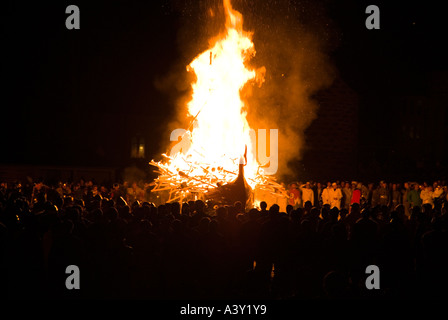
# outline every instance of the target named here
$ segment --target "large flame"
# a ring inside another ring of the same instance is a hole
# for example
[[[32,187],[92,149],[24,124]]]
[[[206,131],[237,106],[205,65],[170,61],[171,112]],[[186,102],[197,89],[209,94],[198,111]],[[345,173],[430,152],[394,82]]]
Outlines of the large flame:
[[[252,34],[243,30],[243,20],[242,15],[231,7],[230,0],[224,0],[224,7],[226,15],[226,29],[225,34],[219,36],[213,46],[199,55],[187,66],[187,70],[196,74],[196,80],[192,85],[192,97],[188,105],[189,116],[193,119],[191,129],[188,133],[191,143],[189,149],[174,156],[171,164],[181,170],[187,170],[188,166],[185,160],[206,165],[212,168],[222,168],[228,171],[237,172],[240,159],[247,149],[246,158],[245,175],[249,182],[255,177],[258,167],[255,155],[254,137],[250,134],[250,128],[246,118],[246,111],[240,95],[242,89],[249,80],[255,79],[257,71],[249,69],[246,65],[247,61],[255,54],[254,45],[251,38]]]
[[[207,162],[220,166],[232,171],[237,170],[239,158],[243,156],[247,146],[247,162],[245,170],[246,177],[253,177],[257,170],[256,159],[252,156],[253,148],[250,133],[250,128],[246,119],[246,112],[240,96],[240,92],[248,81],[255,78],[256,72],[247,68],[245,64],[255,53],[254,45],[251,39],[251,34],[243,31],[242,25],[243,21],[241,14],[231,8],[230,0],[225,0],[224,5],[226,16],[226,32],[222,39],[218,40],[213,47],[198,55],[186,69],[195,73],[197,80],[192,86],[193,92],[192,98],[188,105],[189,114],[194,117],[196,122],[191,134],[192,142],[192,147],[189,153],[193,159],[202,160],[197,158],[200,154],[206,157]]]
[[[205,193],[216,186],[234,181],[238,174],[239,164],[244,161],[244,175],[247,182],[252,188],[263,186],[266,191],[273,192],[281,187],[263,173],[256,159],[256,140],[255,131],[251,129],[246,118],[247,110],[241,98],[242,90],[249,81],[256,80],[261,84],[264,80],[264,66],[256,70],[248,68],[247,63],[255,54],[252,33],[244,31],[242,14],[231,7],[230,0],[223,0],[226,18],[225,32],[217,37],[211,47],[200,54],[187,66],[187,70],[197,76],[192,85],[192,96],[187,106],[190,120],[190,127],[183,133],[181,147],[173,148],[165,163],[151,161],[151,165],[158,166],[160,175],[155,182],[156,186],[153,191],[170,190],[170,202],[185,199],[185,193],[194,192]]]
[[[247,69],[244,63],[253,53],[253,44],[251,40],[242,30],[241,15],[228,7],[227,11],[230,16],[228,20],[227,33],[223,40],[216,42],[215,46],[199,55],[188,67],[196,74],[197,80],[193,85],[193,94],[192,99],[188,105],[188,109],[191,116],[196,116],[197,126],[193,129],[192,136],[193,147],[206,153],[208,158],[213,161],[217,161],[222,155],[226,158],[238,158],[244,154],[245,145],[251,146],[249,134],[249,126],[246,120],[246,113],[243,109],[244,105],[240,97],[240,91],[247,81],[255,77],[255,71]]]

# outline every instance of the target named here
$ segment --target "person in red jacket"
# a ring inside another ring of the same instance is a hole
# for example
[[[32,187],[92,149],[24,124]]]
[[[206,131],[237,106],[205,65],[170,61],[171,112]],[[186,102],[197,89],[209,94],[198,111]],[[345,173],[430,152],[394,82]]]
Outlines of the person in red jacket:
[[[289,199],[288,204],[292,205],[294,208],[295,209],[302,206],[301,192],[299,188],[297,183],[291,183],[288,191],[289,197]]]
[[[352,183],[352,195],[350,203],[350,208],[353,203],[355,203],[360,204],[361,200],[361,183],[356,183],[358,182],[354,181]]]

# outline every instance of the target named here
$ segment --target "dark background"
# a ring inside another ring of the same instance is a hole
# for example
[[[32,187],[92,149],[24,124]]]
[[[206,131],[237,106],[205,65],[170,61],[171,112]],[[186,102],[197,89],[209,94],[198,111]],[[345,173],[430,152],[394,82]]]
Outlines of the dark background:
[[[0,163],[14,165],[87,166],[109,166],[122,168],[135,164],[147,168],[147,162],[158,156],[162,145],[166,143],[165,128],[174,115],[174,98],[154,87],[154,79],[166,74],[183,53],[178,41],[179,29],[185,19],[197,19],[198,10],[207,7],[207,1],[156,1],[38,1],[3,1],[1,13],[1,75],[2,79],[1,148]],[[355,93],[358,101],[356,117],[358,131],[347,133],[358,137],[356,146],[348,152],[347,168],[340,167],[334,177],[377,179],[388,178],[444,178],[447,161],[447,98],[446,27],[441,2],[377,1],[319,1],[326,9],[327,16],[338,29],[340,43],[330,54],[340,77]],[[321,155],[310,152],[292,164],[304,178],[325,179],[318,174],[326,171],[311,166]],[[381,30],[365,29],[365,8],[370,4],[376,4],[381,10]],[[65,29],[65,8],[72,3],[78,5],[81,13],[81,30]],[[145,155],[143,159],[131,158],[132,139],[144,137]],[[274,11],[277,4],[307,8],[311,1],[265,1]],[[321,127],[329,124],[316,122],[310,133],[322,132]],[[255,7],[261,1],[252,1]]]

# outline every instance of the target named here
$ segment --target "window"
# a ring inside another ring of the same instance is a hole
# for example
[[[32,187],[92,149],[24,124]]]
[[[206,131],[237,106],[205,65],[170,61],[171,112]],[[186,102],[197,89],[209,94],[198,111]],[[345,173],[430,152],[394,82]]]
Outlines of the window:
[[[144,158],[145,156],[145,142],[144,138],[140,137],[134,137],[132,138],[131,149],[131,158]]]

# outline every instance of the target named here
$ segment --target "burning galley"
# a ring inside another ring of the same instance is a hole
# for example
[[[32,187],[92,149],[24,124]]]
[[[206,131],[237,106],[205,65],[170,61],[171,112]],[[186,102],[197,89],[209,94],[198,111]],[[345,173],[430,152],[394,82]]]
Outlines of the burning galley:
[[[192,86],[192,96],[187,106],[190,119],[188,130],[181,131],[182,144],[171,150],[169,155],[163,154],[164,160],[157,162],[153,160],[149,163],[157,168],[158,177],[154,180],[152,192],[158,192],[165,202],[182,202],[200,199],[206,201],[212,201],[218,204],[232,204],[238,200],[248,208],[255,206],[263,199],[270,204],[277,203],[281,207],[285,207],[287,196],[286,191],[282,185],[276,182],[275,176],[264,171],[267,164],[257,161],[256,135],[246,119],[247,110],[240,96],[241,91],[248,82],[261,84],[264,80],[265,69],[251,70],[246,67],[245,63],[256,54],[251,33],[243,30],[243,16],[231,7],[230,0],[224,0],[226,23],[225,33],[217,37],[213,46],[200,54],[187,66],[187,70],[194,73],[196,78]]]

